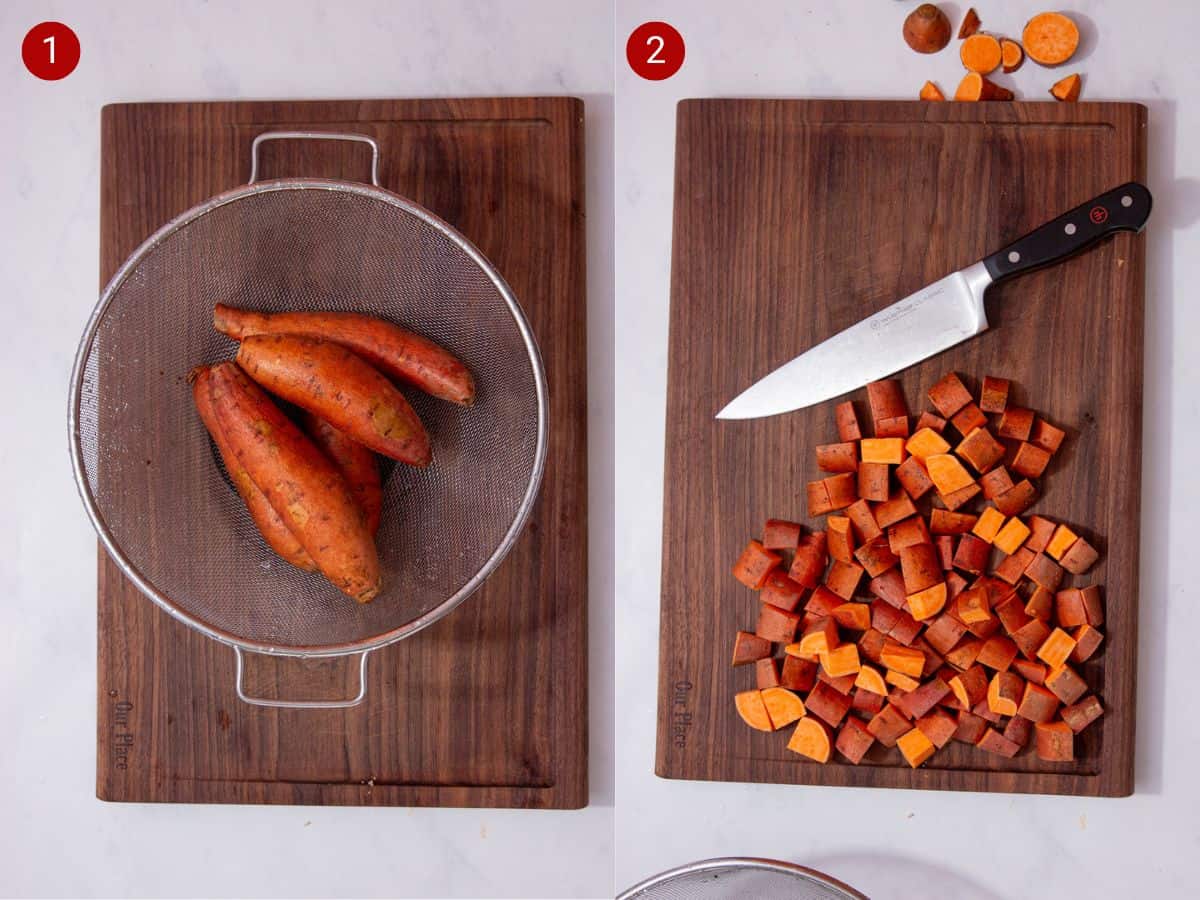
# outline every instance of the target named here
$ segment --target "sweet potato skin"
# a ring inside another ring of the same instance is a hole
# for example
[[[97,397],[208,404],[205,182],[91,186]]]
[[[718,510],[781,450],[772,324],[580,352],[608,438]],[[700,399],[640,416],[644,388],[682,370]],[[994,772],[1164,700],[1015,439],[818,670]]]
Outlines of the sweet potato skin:
[[[217,304],[214,310],[214,327],[236,341],[255,334],[288,333],[326,339],[349,348],[385,373],[438,398],[463,405],[470,405],[474,402],[476,390],[472,374],[453,354],[427,338],[387,321],[357,313],[304,311],[277,313],[263,313]]]
[[[368,527],[372,535],[377,534],[381,519],[383,497],[379,465],[372,451],[319,417],[305,412],[301,423],[304,431],[313,441],[335,464],[347,482],[365,515]]]
[[[381,589],[381,573],[376,549],[363,513],[337,467],[290,421],[236,364],[223,362],[211,370],[210,393],[218,422],[237,459],[322,572],[337,587],[359,603],[371,602]]]
[[[422,424],[402,394],[378,370],[343,346],[321,339],[289,334],[259,334],[243,338],[236,361],[248,375],[269,391],[320,417],[359,442],[384,455],[415,466],[426,466],[433,460],[429,439]]]
[[[241,464],[221,429],[211,398],[211,369],[201,365],[190,372],[188,378],[192,386],[194,400],[198,413],[214,442],[235,488],[245,504],[256,526],[266,542],[285,561],[305,571],[316,572],[317,566]]]

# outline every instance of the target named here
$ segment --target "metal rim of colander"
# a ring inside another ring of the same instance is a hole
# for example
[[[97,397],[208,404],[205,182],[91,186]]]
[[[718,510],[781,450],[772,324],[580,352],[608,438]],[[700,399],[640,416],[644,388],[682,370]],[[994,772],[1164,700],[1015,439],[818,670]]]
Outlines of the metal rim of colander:
[[[775,872],[795,877],[841,893],[849,900],[870,900],[866,896],[848,885],[822,872],[792,863],[771,859],[748,857],[722,857],[693,862],[654,875],[619,894],[616,900],[634,900],[644,892],[660,887],[668,887],[672,881],[712,870],[727,869],[743,870],[750,869]]]
[[[154,232],[125,260],[104,289],[89,318],[75,355],[70,384],[68,416],[70,454],[76,485],[88,515],[107,553],[137,588],[171,616],[224,645],[270,655],[309,658],[342,656],[369,652],[415,634],[448,614],[475,592],[504,559],[523,530],[540,489],[547,450],[548,420],[548,396],[540,351],[522,309],[503,277],[471,242],[449,224],[421,206],[379,186],[320,178],[284,178],[255,182],[222,192],[178,215]],[[149,581],[125,554],[106,523],[89,484],[83,458],[80,412],[86,363],[102,319],[123,283],[151,252],[175,232],[219,207],[268,193],[289,190],[325,190],[352,194],[394,206],[424,221],[459,247],[483,272],[503,298],[527,350],[536,388],[538,419],[534,465],[520,506],[501,542],[476,573],[459,590],[421,616],[390,631],[361,640],[330,645],[288,647],[247,639],[191,615]]]

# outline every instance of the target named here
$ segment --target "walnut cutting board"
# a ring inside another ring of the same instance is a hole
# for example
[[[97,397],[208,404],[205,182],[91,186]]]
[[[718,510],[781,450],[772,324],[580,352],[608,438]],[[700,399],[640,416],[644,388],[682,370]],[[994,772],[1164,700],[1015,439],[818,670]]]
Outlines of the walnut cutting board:
[[[1043,763],[1027,752],[1010,761],[954,742],[916,772],[879,746],[856,768],[837,756],[822,767],[785,750],[788,733],[763,734],[745,726],[734,711],[733,694],[754,687],[754,667],[730,667],[733,633],[754,628],[758,599],[729,576],[740,550],[770,516],[805,520],[804,484],[815,477],[814,445],[837,440],[831,404],[760,420],[717,422],[715,412],[754,381],[823,339],[1103,191],[1146,174],[1146,110],[1136,104],[950,103],[692,99],[678,108],[666,454],[657,773],[669,778],[1125,796],[1133,790],[1145,238],[1124,233],[1066,262],[992,288],[986,301],[991,330],[899,375],[913,413],[928,407],[924,391],[949,369],[975,380],[988,373],[1014,380],[1015,402],[1035,407],[1069,435],[1041,483],[1042,495],[1032,511],[1070,523],[1103,552],[1102,560],[1081,583],[1104,583],[1107,612],[1104,650],[1081,670],[1106,707],[1107,714],[1077,739],[1075,763]]]
[[[586,805],[586,425],[583,104],[572,98],[141,104],[107,106],[102,113],[101,251],[102,284],[149,233],[178,213],[249,178],[251,139],[268,130],[353,131],[374,136],[381,146],[381,185],[429,208],[463,232],[496,266],[520,300],[542,349],[551,401],[546,477],[527,527],[509,556],[481,589],[451,615],[413,637],[371,655],[365,704],[349,710],[278,711],[241,704],[234,693],[234,653],[173,620],[137,591],[105,554],[100,553],[97,794],[102,800],[135,801],[577,808]],[[370,154],[361,146],[329,142],[276,142],[264,148],[262,177],[301,176],[367,180]],[[251,690],[270,696],[329,696],[354,690],[355,675],[347,665],[259,659],[248,673]]]

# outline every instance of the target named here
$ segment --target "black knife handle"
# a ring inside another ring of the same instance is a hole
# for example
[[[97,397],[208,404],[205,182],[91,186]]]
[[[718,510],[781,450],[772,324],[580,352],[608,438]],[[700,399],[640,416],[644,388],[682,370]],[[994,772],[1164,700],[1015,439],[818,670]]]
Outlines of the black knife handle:
[[[1152,197],[1147,188],[1138,182],[1129,182],[1102,194],[1045,224],[984,259],[984,266],[995,281],[1057,262],[1084,249],[1102,238],[1123,230],[1141,231],[1151,213]]]

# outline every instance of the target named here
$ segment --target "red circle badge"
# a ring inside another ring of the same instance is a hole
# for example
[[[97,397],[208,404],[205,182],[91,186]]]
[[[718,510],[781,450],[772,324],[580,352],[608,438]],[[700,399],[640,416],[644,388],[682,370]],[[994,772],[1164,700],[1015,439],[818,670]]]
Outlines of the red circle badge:
[[[40,79],[52,81],[64,78],[73,72],[79,62],[81,50],[78,38],[72,29],[60,22],[48,21],[37,24],[29,30],[22,43],[22,59],[29,72]]]
[[[1097,205],[1090,210],[1089,216],[1092,222],[1096,224],[1102,224],[1108,219],[1109,215],[1107,209],[1102,206]]]
[[[660,81],[671,77],[682,67],[685,55],[685,45],[681,34],[667,22],[644,22],[629,35],[626,47],[627,61],[634,72],[646,80]]]

